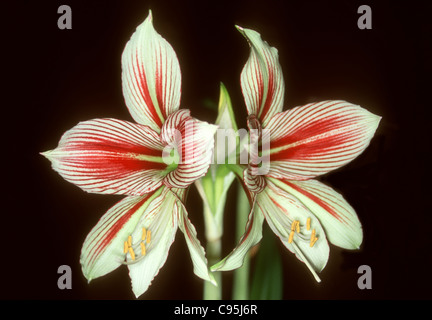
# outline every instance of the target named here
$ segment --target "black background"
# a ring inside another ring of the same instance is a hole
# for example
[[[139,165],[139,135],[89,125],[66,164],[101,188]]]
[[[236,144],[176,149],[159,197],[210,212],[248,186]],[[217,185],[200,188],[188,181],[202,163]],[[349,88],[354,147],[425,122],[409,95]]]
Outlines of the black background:
[[[430,164],[429,101],[431,62],[431,36],[430,9],[421,1],[172,1],[22,1],[14,5],[3,5],[3,80],[3,185],[1,219],[1,236],[2,250],[0,299],[134,299],[126,267],[87,284],[79,264],[80,249],[85,237],[101,216],[122,197],[88,194],[63,180],[38,153],[56,147],[61,135],[80,121],[96,118],[112,117],[132,121],[122,97],[120,57],[125,44],[136,28],[152,9],[155,29],[171,43],[178,56],[182,72],[182,107],[191,109],[196,118],[213,122],[217,114],[207,106],[217,102],[220,80],[225,84],[232,98],[239,127],[245,127],[245,110],[239,82],[240,73],[249,53],[247,43],[235,28],[235,24],[258,30],[265,40],[278,49],[286,83],[285,108],[328,99],[343,99],[360,105],[383,118],[369,148],[351,164],[320,179],[341,192],[357,212],[364,228],[364,242],[360,251],[346,251],[332,246],[328,265],[321,274],[322,283],[317,284],[305,266],[280,245],[284,271],[284,299],[430,299],[432,261],[431,250],[431,208],[425,204],[430,191],[427,169]],[[188,251],[182,234],[178,232],[166,263],[142,299],[202,299],[202,281],[194,276]],[[236,241],[232,235],[235,192],[230,192],[225,221],[224,255],[232,249]],[[187,205],[202,242],[203,234],[200,199],[192,188]],[[359,30],[357,7],[366,3],[372,7],[373,30]],[[59,290],[57,268],[64,264],[72,267],[73,290]],[[57,8],[65,3],[72,8],[72,30],[59,30]],[[372,268],[372,290],[359,290],[357,268],[364,263]],[[224,275],[224,298],[230,299],[231,272]]]

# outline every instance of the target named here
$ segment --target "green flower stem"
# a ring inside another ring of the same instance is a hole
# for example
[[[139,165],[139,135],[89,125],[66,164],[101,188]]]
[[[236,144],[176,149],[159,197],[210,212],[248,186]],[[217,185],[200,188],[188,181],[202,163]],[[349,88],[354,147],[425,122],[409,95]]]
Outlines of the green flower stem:
[[[249,280],[250,258],[249,254],[246,254],[243,265],[239,268],[234,271],[233,293],[232,294],[234,300],[245,300],[249,299]],[[241,185],[238,183],[237,205],[236,228],[236,238],[239,239],[244,234],[245,228],[250,210],[250,206],[246,195]]]
[[[204,281],[204,289],[203,296],[204,300],[222,300],[222,277],[221,272],[213,272],[214,278],[217,284],[217,286],[208,281]],[[213,237],[211,238],[207,237],[206,254],[207,252],[208,265],[210,266],[220,261],[221,259],[221,248],[222,250],[221,236],[217,237]],[[212,216],[212,214],[207,206],[204,206],[204,215],[207,227],[208,225],[208,218]]]

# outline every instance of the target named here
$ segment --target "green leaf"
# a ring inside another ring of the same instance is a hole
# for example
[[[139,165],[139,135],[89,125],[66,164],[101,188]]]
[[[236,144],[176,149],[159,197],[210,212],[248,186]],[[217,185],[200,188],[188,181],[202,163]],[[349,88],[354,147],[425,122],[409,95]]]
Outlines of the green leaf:
[[[250,291],[250,255],[251,254],[247,253],[243,261],[243,265],[239,269],[234,270],[233,281],[233,300],[248,300]],[[248,198],[240,182],[239,182],[237,186],[236,227],[236,238],[239,239],[241,238],[245,230],[247,223],[250,210],[250,206]]]
[[[263,227],[263,237],[256,260],[255,269],[252,281],[250,298],[253,300],[278,300],[282,299],[283,287],[283,280],[282,263],[280,255],[274,235],[265,224]]]
[[[197,188],[204,203],[204,215],[206,227],[206,234],[207,240],[216,239],[222,237],[223,219],[223,214],[228,190],[235,178],[235,176],[230,167],[226,164],[218,164],[215,160],[214,164],[211,164],[206,175],[195,182]],[[221,129],[237,130],[237,126],[235,122],[234,115],[230,98],[225,87],[221,82],[218,110],[218,116],[216,120],[216,125]],[[217,135],[215,138],[215,149],[214,154],[217,155]]]
[[[195,182],[195,184],[204,203],[205,210],[203,211],[210,216],[205,216],[206,227],[206,231],[208,239],[217,238],[222,235],[223,219],[223,214],[228,190],[235,178],[234,174],[226,165],[214,165],[213,163],[210,167],[206,175]]]
[[[236,132],[238,129],[235,119],[231,101],[230,97],[226,88],[222,82],[220,85],[220,92],[218,108],[218,116],[216,120],[215,124],[224,129],[234,129]]]

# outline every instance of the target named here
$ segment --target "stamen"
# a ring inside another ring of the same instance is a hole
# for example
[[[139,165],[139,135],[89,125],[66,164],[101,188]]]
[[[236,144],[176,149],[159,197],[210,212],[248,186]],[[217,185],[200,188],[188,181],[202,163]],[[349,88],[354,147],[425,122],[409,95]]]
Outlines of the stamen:
[[[309,232],[311,225],[311,218],[307,218],[306,227],[306,228]]]
[[[294,220],[291,225],[291,231],[294,231],[296,228],[297,222],[299,221],[295,220]]]
[[[132,238],[130,234],[128,237],[128,238],[127,242],[129,247],[131,247],[132,243]]]
[[[141,249],[141,255],[144,256],[146,255],[146,250],[144,242],[142,242],[140,243]]]
[[[129,246],[127,241],[125,241],[124,244],[124,253],[126,254],[128,252]]]
[[[290,233],[288,241],[288,243],[292,243],[293,239],[295,233],[293,229]]]
[[[297,219],[296,224],[296,232],[299,233],[300,233],[300,223]]]
[[[316,237],[312,239],[311,238],[310,247],[313,247],[316,242],[316,241],[320,238]]]
[[[129,248],[129,253],[131,257],[132,260],[135,260],[135,254],[132,248],[130,246]]]
[[[144,241],[146,237],[146,229],[144,228],[142,228],[142,241]]]
[[[149,230],[147,230],[146,237],[146,243],[149,244],[151,240],[151,231]]]
[[[316,237],[316,232],[314,228],[312,231],[312,232],[310,240],[310,247],[313,247],[316,242],[318,239],[318,237]]]

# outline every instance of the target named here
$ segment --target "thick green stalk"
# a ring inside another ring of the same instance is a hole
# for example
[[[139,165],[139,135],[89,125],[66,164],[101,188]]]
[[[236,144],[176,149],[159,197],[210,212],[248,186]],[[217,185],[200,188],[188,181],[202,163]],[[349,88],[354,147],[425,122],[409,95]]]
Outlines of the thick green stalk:
[[[239,268],[234,271],[233,293],[232,294],[234,300],[245,300],[249,299],[249,280],[250,258],[249,254],[246,254],[243,265]],[[236,237],[238,241],[244,233],[250,210],[250,206],[246,195],[241,185],[238,185],[237,204],[236,229]]]

